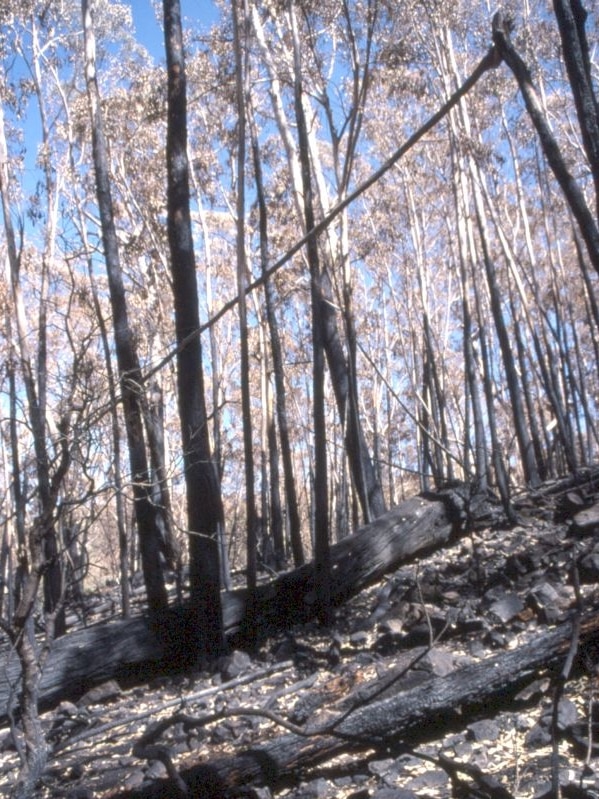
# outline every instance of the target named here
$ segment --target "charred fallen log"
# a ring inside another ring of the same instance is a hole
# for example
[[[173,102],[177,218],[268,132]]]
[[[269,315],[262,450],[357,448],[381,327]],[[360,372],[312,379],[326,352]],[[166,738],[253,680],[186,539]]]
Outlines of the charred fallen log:
[[[192,616],[186,608],[178,607],[166,611],[151,624],[145,617],[105,622],[67,635],[55,642],[45,667],[40,693],[41,708],[47,708],[66,698],[76,699],[92,686],[115,678],[127,684],[142,681],[153,675],[184,669],[194,664],[197,655],[185,646],[193,637],[187,634],[186,627],[192,623]],[[487,520],[490,509],[486,495],[475,494],[469,486],[462,485],[439,492],[411,498],[331,548],[332,575],[331,602],[337,606],[404,564],[455,541],[471,527]],[[224,626],[229,639],[238,646],[245,629],[252,628],[261,636],[313,618],[316,600],[312,564],[307,564],[259,587],[254,607],[255,617],[252,624],[247,624],[246,591],[240,590],[223,595]],[[19,666],[16,656],[8,652],[0,673],[0,724],[6,724],[9,699],[18,694]]]
[[[327,707],[326,715],[320,722],[318,717],[300,734],[294,732],[278,735],[254,748],[187,767],[178,772],[176,782],[166,779],[155,782],[150,786],[131,791],[116,791],[110,799],[163,799],[186,795],[204,799],[223,799],[252,784],[273,787],[284,783],[287,777],[344,754],[354,754],[380,748],[398,751],[404,746],[412,747],[454,729],[461,729],[473,720],[493,715],[501,709],[511,707],[522,688],[536,678],[540,670],[558,670],[577,645],[579,666],[589,649],[596,646],[599,639],[599,615],[596,611],[579,622],[565,622],[553,630],[542,633],[518,648],[461,668],[448,675],[427,677],[418,686],[405,690],[398,690],[390,696],[385,684],[389,677],[380,678],[381,691],[370,690],[378,699],[365,703],[359,690],[354,697],[355,709],[351,711],[351,697],[336,707]]]

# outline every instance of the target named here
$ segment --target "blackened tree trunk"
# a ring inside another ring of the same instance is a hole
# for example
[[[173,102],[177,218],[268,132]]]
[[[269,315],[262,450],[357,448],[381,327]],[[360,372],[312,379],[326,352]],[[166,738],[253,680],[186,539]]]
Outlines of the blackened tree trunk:
[[[96,180],[96,188],[114,328],[115,343],[129,456],[142,565],[149,609],[153,613],[164,610],[168,603],[162,566],[161,535],[157,524],[156,511],[151,494],[151,481],[145,444],[141,369],[129,322],[112,203],[108,146],[105,138],[95,66],[95,38],[93,28],[94,2],[82,0],[86,63],[86,81],[91,120],[93,156]]]
[[[511,29],[507,20],[499,13],[494,17],[493,30],[493,38],[496,50],[512,71],[517,81],[528,112],[537,132],[545,156],[580,228],[593,267],[599,273],[599,228],[595,217],[588,207],[583,192],[571,173],[551,129],[532,81],[530,70],[513,45],[510,36]],[[581,24],[577,22],[577,31],[580,36]],[[583,18],[580,11],[579,20]]]
[[[166,565],[171,569],[179,569],[181,557],[180,548],[173,532],[170,493],[168,487],[166,460],[166,452],[164,430],[164,406],[162,390],[159,384],[155,380],[150,387],[148,404],[145,416],[145,426],[147,434],[150,455],[152,498],[155,505],[157,517],[157,524],[160,534]]]
[[[385,502],[381,484],[370,453],[357,408],[357,389],[352,403],[352,386],[350,366],[345,353],[337,321],[336,303],[327,270],[323,267],[319,283],[319,291],[321,298],[321,334],[328,367],[340,419],[345,423],[345,445],[354,484],[359,497],[364,519],[376,518],[385,512]]]
[[[190,570],[190,592],[199,652],[210,660],[222,653],[224,642],[220,593],[219,528],[224,521],[218,474],[211,453],[205,403],[201,340],[199,336],[199,307],[190,211],[189,169],[187,153],[187,108],[185,62],[183,48],[180,1],[164,0],[163,8],[167,72],[168,112],[167,121],[168,235],[173,281],[176,333],[179,347],[177,355],[177,382],[187,500]]]
[[[324,300],[320,283],[321,274],[317,238],[311,237],[307,243],[307,255],[310,269],[311,299],[311,324],[313,355],[313,373],[312,388],[314,436],[314,554],[315,582],[319,619],[324,625],[329,623],[331,614],[330,599],[330,554],[328,512],[328,488],[324,378],[325,374],[325,363],[323,325]],[[312,182],[307,125],[304,111],[299,39],[293,5],[289,10],[294,50],[294,97],[298,136],[306,229],[311,230],[315,223],[312,189]]]
[[[196,786],[202,786],[205,799],[244,795],[254,785],[267,785],[263,792],[267,795],[288,782],[289,774],[311,773],[318,764],[330,763],[344,754],[346,766],[367,750],[375,750],[376,756],[386,757],[415,747],[484,717],[493,709],[494,714],[504,707],[511,708],[523,691],[542,672],[556,672],[563,668],[576,633],[576,622],[568,621],[548,631],[544,630],[519,647],[461,667],[442,677],[435,674],[414,681],[412,673],[402,665],[405,681],[401,679],[402,673],[386,673],[366,686],[362,681],[354,691],[337,698],[331,690],[311,715],[304,728],[282,733],[278,730],[254,747],[209,759],[191,756],[177,776],[186,790],[177,791],[178,795],[198,795]],[[150,785],[113,794],[114,799],[157,799],[175,794],[173,780],[164,778]],[[596,640],[599,621],[596,614],[588,614],[581,619],[579,653],[583,657]],[[511,797],[511,793],[499,783],[492,787],[489,781],[487,790],[455,792],[451,795]],[[444,757],[442,762],[448,772],[453,760]],[[416,661],[422,649],[410,654]],[[401,796],[401,792],[389,791],[386,795]],[[582,791],[575,795],[590,796]]]
[[[496,418],[492,361],[485,322],[486,312],[483,307],[481,295],[477,282],[473,278],[472,283],[476,315],[476,320],[479,332],[478,336],[482,369],[482,378],[490,439],[491,462],[493,467],[495,479],[506,515],[511,522],[515,522],[516,516],[513,510],[510,494],[510,484],[504,456],[498,435],[498,426]]]
[[[527,416],[513,351],[506,323],[503,315],[501,293],[497,280],[495,266],[490,255],[481,205],[477,203],[476,216],[479,232],[486,277],[489,289],[490,302],[493,320],[500,347],[510,399],[513,422],[525,479],[527,483],[533,487],[539,485],[541,481],[532,441],[527,423]]]
[[[580,0],[554,0],[553,5],[560,32],[564,60],[575,103],[584,147],[594,179],[598,217],[599,215],[599,107],[594,89],[588,43],[585,30],[585,24],[588,15]]]

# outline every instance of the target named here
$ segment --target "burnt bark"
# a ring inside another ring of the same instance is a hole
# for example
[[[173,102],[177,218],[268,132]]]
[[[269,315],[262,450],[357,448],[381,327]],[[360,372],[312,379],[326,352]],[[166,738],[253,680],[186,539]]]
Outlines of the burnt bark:
[[[203,763],[186,768],[177,775],[192,795],[208,799],[224,799],[237,789],[252,784],[273,786],[283,784],[289,776],[345,753],[358,753],[373,749],[388,752],[411,748],[453,730],[460,729],[473,720],[488,717],[502,708],[512,707],[520,690],[536,678],[539,670],[560,667],[568,657],[573,641],[580,632],[579,652],[596,643],[599,632],[599,614],[593,613],[578,623],[569,621],[515,649],[458,669],[444,677],[428,676],[414,687],[402,690],[401,681],[394,684],[388,674],[369,686],[365,697],[363,688],[336,704],[327,704],[325,717],[312,717],[304,730],[276,736],[246,751],[216,758],[207,765]],[[172,796],[173,786],[171,780],[161,780],[150,787],[117,793],[113,799],[155,799]]]
[[[483,220],[479,209],[477,209],[476,219],[479,232],[486,278],[489,289],[490,304],[497,337],[499,341],[512,412],[512,418],[525,479],[527,484],[533,487],[539,486],[542,482],[535,457],[535,453],[529,429],[527,416],[517,369],[509,333],[502,309],[502,294],[498,284],[495,265],[490,254]]]
[[[313,438],[314,460],[314,558],[315,588],[318,606],[318,615],[323,624],[329,624],[331,607],[330,588],[330,573],[331,565],[328,514],[328,485],[327,440],[325,404],[325,332],[326,304],[322,294],[321,279],[321,270],[317,238],[311,238],[306,245],[310,273],[311,299],[312,369],[312,402],[314,434]],[[290,7],[289,13],[293,40],[294,66],[294,99],[298,136],[305,222],[306,230],[311,230],[315,224],[314,202],[307,123],[303,103],[302,67],[300,57],[300,47],[294,8]]]
[[[599,213],[599,107],[594,89],[588,43],[585,28],[586,20],[588,15],[580,0],[554,0],[553,5],[561,36],[563,56],[576,107],[584,147],[593,175],[597,204],[597,210]]]
[[[41,682],[39,697],[41,707],[48,708],[65,698],[76,699],[92,686],[112,678],[128,683],[142,681],[153,675],[185,669],[193,665],[198,654],[187,646],[190,638],[200,636],[204,630],[197,628],[196,608],[170,608],[152,619],[144,617],[112,621],[72,633],[55,642],[50,652]],[[434,494],[413,497],[331,547],[331,577],[329,589],[331,605],[336,607],[402,565],[459,539],[469,528],[470,524],[487,518],[489,508],[484,495],[471,496],[467,486]],[[257,587],[252,611],[255,615],[255,632],[260,637],[314,618],[318,613],[314,565],[310,563],[280,576],[273,582]],[[224,629],[231,644],[240,645],[240,632],[247,628],[247,590],[239,590],[222,594]],[[9,650],[0,657],[3,667],[0,682],[0,724],[7,722],[7,703],[19,679],[19,666]]]
[[[289,539],[294,564],[297,568],[305,562],[301,533],[301,525],[293,466],[292,450],[289,432],[283,355],[278,323],[275,311],[276,295],[273,283],[267,276],[268,253],[269,249],[268,232],[268,217],[264,187],[262,163],[253,113],[250,105],[249,112],[249,123],[252,146],[252,154],[259,212],[260,254],[261,267],[264,278],[264,291],[266,318],[269,332],[275,390],[275,408],[278,427],[285,494],[289,525]],[[274,484],[276,453],[276,434],[273,424],[269,427],[269,446],[271,462],[271,480]],[[277,523],[273,501],[273,525]],[[273,537],[277,552],[276,538],[273,530]]]
[[[114,218],[110,176],[110,166],[95,67],[95,39],[93,27],[93,3],[82,0],[86,55],[86,79],[92,131],[92,143],[96,190],[114,329],[115,344],[129,457],[142,564],[149,608],[157,612],[166,608],[167,598],[161,560],[161,540],[156,517],[156,511],[151,494],[151,482],[144,431],[142,382],[141,369],[130,326]]]
[[[534,86],[529,68],[511,42],[511,23],[498,12],[493,21],[493,40],[497,54],[503,59],[512,71],[516,79],[530,117],[537,132],[545,156],[579,226],[582,237],[585,242],[590,260],[595,270],[599,273],[599,228],[595,219],[587,204],[581,188],[569,170],[558,144],[552,132],[536,90]]]
[[[176,334],[179,347],[177,354],[177,383],[186,489],[190,564],[190,597],[195,619],[192,629],[194,638],[187,643],[197,648],[196,656],[201,654],[211,659],[219,655],[224,646],[220,594],[220,563],[218,541],[219,528],[223,522],[222,504],[217,470],[211,452],[205,402],[201,341],[199,335],[199,304],[190,210],[189,167],[187,153],[187,107],[185,63],[183,47],[180,0],[164,0],[164,25],[168,80],[167,145],[166,149],[168,181],[167,196],[168,219],[167,223],[174,297]]]

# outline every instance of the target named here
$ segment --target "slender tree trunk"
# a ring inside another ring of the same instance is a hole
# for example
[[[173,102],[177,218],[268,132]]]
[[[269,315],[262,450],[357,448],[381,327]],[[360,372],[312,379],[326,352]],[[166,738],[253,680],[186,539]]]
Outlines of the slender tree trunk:
[[[512,416],[522,465],[526,482],[533,487],[541,483],[535,456],[534,449],[527,425],[527,419],[519,380],[508,332],[501,305],[501,292],[497,281],[495,267],[489,252],[487,238],[482,217],[482,209],[477,205],[477,218],[486,277],[489,289],[490,301],[494,324],[501,350],[506,379],[511,402]]]
[[[262,418],[262,492],[263,496],[262,505],[263,529],[266,528],[265,537],[269,537],[263,548],[266,565],[273,566],[277,570],[282,569],[286,561],[283,512],[280,487],[280,460],[273,390],[271,378],[271,359],[267,343],[268,326],[264,319],[260,319],[261,372]],[[255,311],[259,317],[261,313],[257,296]]]
[[[532,81],[531,72],[511,42],[509,26],[500,12],[495,16],[493,28],[493,38],[496,49],[512,71],[517,81],[527,109],[538,135],[546,158],[580,228],[593,267],[599,273],[599,228],[596,220],[587,205],[583,192],[569,170],[543,111],[542,106]],[[580,35],[580,24],[577,31]]]
[[[264,291],[266,315],[269,332],[273,366],[275,389],[275,406],[282,460],[290,545],[295,567],[302,565],[305,561],[301,536],[301,526],[289,431],[282,347],[280,339],[275,309],[276,302],[275,291],[272,281],[267,277],[268,257],[268,221],[261,160],[257,133],[251,105],[249,105],[249,121],[259,214],[260,250],[261,268],[264,279]]]
[[[145,416],[145,426],[148,442],[150,455],[152,500],[156,509],[156,521],[159,531],[166,564],[169,569],[180,571],[181,561],[181,552],[172,527],[172,512],[166,465],[166,452],[164,430],[164,406],[162,390],[158,382],[154,381],[149,388],[149,396]]]
[[[45,159],[43,164],[45,197],[47,212],[47,219],[44,234],[44,243],[40,273],[40,288],[36,377],[40,414],[44,421],[44,437],[46,433],[47,399],[47,316],[49,277],[54,260],[56,235],[59,207],[59,194],[55,172],[51,167],[49,159]],[[59,606],[64,589],[62,567],[59,556],[58,527],[56,532],[46,540],[45,547],[48,566],[43,578],[45,609],[51,614]],[[41,59],[38,22],[32,14],[31,25],[33,52],[32,73],[39,112],[43,146],[50,151],[49,141],[50,137],[45,104],[42,91]],[[61,607],[56,618],[55,627],[56,636],[62,635],[66,632],[65,607]]]
[[[325,304],[321,288],[321,274],[317,242],[314,237],[307,242],[307,255],[310,269],[311,301],[311,322],[313,357],[313,376],[312,385],[314,440],[314,550],[315,586],[319,611],[317,615],[323,625],[329,625],[331,617],[330,590],[330,553],[328,511],[328,488],[324,378],[325,374],[324,343],[322,317]],[[313,229],[315,222],[312,189],[312,183],[307,126],[303,106],[303,93],[301,73],[300,47],[294,7],[290,6],[289,12],[294,52],[294,98],[298,135],[306,230]]]
[[[99,327],[106,367],[108,390],[111,403],[111,427],[113,451],[112,456],[112,466],[114,474],[116,521],[118,534],[119,554],[119,577],[121,597],[121,611],[124,618],[129,617],[131,610],[130,593],[129,548],[128,531],[123,490],[124,483],[121,466],[121,438],[117,391],[110,350],[108,332],[100,304],[94,279],[91,258],[88,257],[88,272],[90,279],[92,298]],[[87,240],[84,227],[81,228],[84,245],[87,250]]]
[[[199,305],[190,211],[189,170],[187,151],[187,113],[186,78],[181,19],[180,0],[164,0],[163,7],[167,69],[168,115],[167,120],[168,234],[173,282],[176,333],[179,346],[177,357],[177,381],[187,501],[190,566],[190,590],[199,651],[209,660],[223,652],[224,642],[220,590],[219,529],[224,520],[218,475],[211,453],[205,401],[201,341],[199,335]]]
[[[105,138],[95,66],[95,39],[93,27],[94,1],[82,0],[82,8],[85,42],[86,66],[86,80],[92,131],[92,143],[97,197],[113,319],[116,351],[128,447],[142,565],[149,609],[154,614],[166,609],[168,603],[162,564],[162,544],[151,493],[151,478],[148,465],[144,431],[142,381],[141,370],[129,322],[112,202],[108,146]]]
[[[219,486],[222,479],[224,468],[224,459],[222,447],[222,417],[221,406],[223,399],[221,367],[217,343],[216,325],[212,324],[208,328],[211,371],[211,386],[210,390],[212,405],[212,423],[210,427],[212,434],[212,455],[216,470]],[[190,178],[192,179],[198,205],[199,219],[202,230],[204,246],[206,299],[207,310],[209,319],[214,317],[212,288],[213,274],[212,251],[209,231],[200,193],[200,188],[193,179],[195,173],[190,169]],[[219,560],[222,587],[226,590],[231,590],[232,586],[230,567],[230,561],[224,525],[220,525],[218,534]]]
[[[43,670],[44,654],[36,642],[33,614],[44,572],[61,564],[48,559],[58,557],[56,534],[58,493],[68,466],[68,447],[64,448],[59,462],[51,473],[46,437],[45,408],[41,406],[28,341],[27,319],[20,277],[21,262],[12,221],[9,187],[9,165],[3,107],[0,101],[0,201],[3,214],[7,253],[8,281],[14,311],[16,343],[13,354],[15,363],[9,370],[11,394],[11,445],[13,452],[13,490],[15,495],[18,533],[20,539],[17,590],[14,612],[10,620],[9,634],[21,665],[22,713],[23,738],[13,730],[21,760],[21,769],[12,794],[19,799],[28,799],[41,775],[47,759],[47,746],[38,711],[39,688]],[[25,523],[26,494],[23,489],[19,458],[18,434],[16,428],[18,394],[15,376],[18,369],[25,389],[25,405],[32,436],[35,459],[35,475],[37,483],[38,516],[27,530]],[[44,609],[46,637],[41,649],[46,651],[56,632],[56,621],[63,630],[62,585],[57,595],[46,590]]]
[[[249,611],[247,618],[249,626],[245,632],[249,643],[255,640],[254,617],[252,610],[257,582],[257,548],[258,516],[256,507],[253,432],[250,386],[250,371],[246,296],[248,268],[245,246],[245,213],[246,106],[249,93],[247,87],[247,11],[243,0],[231,0],[236,73],[237,140],[236,252],[237,256],[237,282],[240,348],[241,392],[245,476],[247,541],[246,550],[246,571]],[[241,2],[241,11],[237,6]]]
[[[462,342],[464,358],[466,400],[472,413],[472,433],[467,425],[465,432],[466,448],[472,447],[474,454],[474,473],[482,489],[486,488],[489,475],[488,450],[481,396],[479,372],[477,366],[473,338],[475,334],[472,306],[472,285],[469,272],[469,264],[477,261],[471,218],[469,214],[469,201],[468,180],[459,146],[459,131],[455,113],[450,117],[451,136],[450,140],[453,182],[453,192],[457,223],[457,251],[455,258],[458,264],[461,288],[461,300],[463,325]],[[465,451],[464,462],[468,467],[468,458]]]
[[[323,345],[335,396],[339,418],[344,428],[346,449],[356,490],[359,495],[364,517],[376,517],[385,511],[384,495],[372,460],[356,407],[357,393],[352,402],[352,377],[337,323],[336,304],[327,262],[320,264],[319,290],[321,295],[321,320]],[[261,51],[271,78],[270,94],[277,125],[284,144],[292,179],[294,200],[299,217],[305,222],[301,161],[304,157],[301,152],[297,152],[286,116],[278,76],[268,46],[258,10],[252,5],[252,22]],[[319,199],[322,209],[327,206],[322,171],[319,167],[316,183],[320,182],[320,197],[316,197],[313,190],[313,208]],[[305,145],[308,153],[315,154],[307,129]],[[334,246],[328,259],[332,265],[334,250]],[[351,304],[345,308],[351,315]]]
[[[116,523],[119,549],[119,579],[121,595],[121,611],[124,618],[130,616],[129,547],[128,532],[123,488],[124,484],[121,465],[121,437],[117,388],[117,382],[115,378],[110,347],[109,334],[100,303],[94,273],[83,208],[80,203],[77,209],[79,231],[90,282],[92,303],[99,328],[101,344],[106,368],[106,376],[110,401],[111,431],[113,451],[111,455],[115,496]],[[67,129],[69,152],[70,180],[77,174],[74,153],[75,139],[69,107],[64,92],[60,93],[67,122]]]
[[[585,26],[588,15],[580,0],[554,0],[553,5],[561,36],[563,56],[576,107],[584,148],[592,171],[595,187],[597,216],[599,217],[599,107],[595,93],[588,42],[586,37]]]
[[[494,386],[491,359],[488,342],[486,326],[484,322],[486,314],[483,308],[479,289],[474,278],[472,281],[479,332],[479,339],[482,367],[483,383],[490,439],[491,460],[493,467],[496,482],[506,515],[510,521],[515,522],[517,518],[512,505],[510,493],[510,482],[501,445],[499,440],[495,408]]]

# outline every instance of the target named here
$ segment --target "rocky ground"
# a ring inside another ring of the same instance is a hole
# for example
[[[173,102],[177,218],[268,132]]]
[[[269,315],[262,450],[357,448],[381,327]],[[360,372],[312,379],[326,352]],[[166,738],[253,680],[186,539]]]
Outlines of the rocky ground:
[[[414,565],[402,568],[337,611],[334,629],[324,631],[315,624],[302,625],[263,643],[253,655],[235,651],[221,662],[218,674],[192,673],[129,686],[112,683],[99,686],[75,704],[66,701],[43,717],[53,752],[39,797],[105,798],[167,776],[167,766],[157,758],[160,745],[175,769],[248,749],[284,733],[283,723],[301,726],[353,688],[399,669],[410,686],[432,674],[439,676],[502,651],[511,650],[573,614],[599,608],[599,515],[592,496],[578,490],[544,495],[520,505],[521,523],[509,529],[485,529]],[[595,699],[598,658],[586,651],[582,669],[575,670],[562,687],[550,674],[536,673],[515,702],[481,709],[476,719],[464,718],[463,724],[412,749],[409,741],[387,741],[362,754],[343,756],[309,771],[298,770],[237,794],[265,799],[411,799],[415,797],[540,798],[554,796],[557,779],[564,798],[599,798],[599,705]],[[16,775],[17,758],[8,729],[0,737],[0,793],[7,793]],[[110,607],[109,597],[101,597],[104,611]]]

